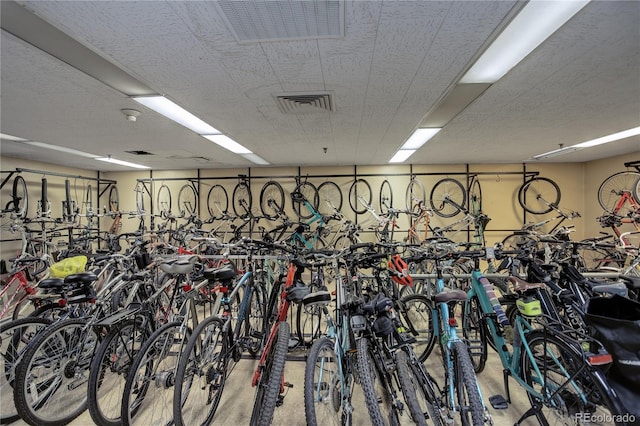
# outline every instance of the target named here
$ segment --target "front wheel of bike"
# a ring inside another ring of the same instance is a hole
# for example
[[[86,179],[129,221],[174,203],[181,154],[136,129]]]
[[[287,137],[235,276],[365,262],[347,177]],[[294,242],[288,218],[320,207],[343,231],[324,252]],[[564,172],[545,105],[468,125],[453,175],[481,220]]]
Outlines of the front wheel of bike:
[[[538,396],[528,393],[531,404],[539,406],[540,410],[536,414],[541,424],[575,424],[576,415],[588,415],[593,419],[613,419],[624,410],[616,406],[617,397],[615,391],[608,386],[602,373],[587,365],[578,345],[567,342],[560,337],[541,331],[534,331],[528,334],[526,341],[530,354],[523,353],[521,363],[523,379],[530,385]]]
[[[261,370],[261,376],[256,386],[257,388],[250,424],[252,426],[267,426],[271,425],[275,409],[281,389],[282,377],[284,373],[285,360],[288,349],[288,343],[290,335],[290,328],[288,322],[281,322],[278,327],[264,366]]]
[[[469,354],[467,345],[461,341],[453,342],[452,348],[454,365],[455,383],[455,387],[458,407],[461,417],[462,425],[465,426],[471,425],[475,426],[484,424],[484,411],[475,373]]]
[[[410,294],[401,298],[401,308],[399,312],[402,322],[406,326],[407,330],[417,341],[413,344],[414,351],[420,362],[424,362],[432,351],[436,341],[435,335],[433,332],[433,315],[432,302],[423,294]]]
[[[178,364],[173,401],[173,413],[176,426],[211,424],[219,404],[226,381],[227,373],[228,350],[224,330],[224,322],[219,318],[214,316],[206,319],[198,325],[188,342]]]
[[[472,296],[464,307],[462,322],[463,324],[463,336],[469,348],[471,359],[475,372],[479,373],[483,371],[487,360],[487,334],[486,325],[483,320],[481,307],[477,296]]]

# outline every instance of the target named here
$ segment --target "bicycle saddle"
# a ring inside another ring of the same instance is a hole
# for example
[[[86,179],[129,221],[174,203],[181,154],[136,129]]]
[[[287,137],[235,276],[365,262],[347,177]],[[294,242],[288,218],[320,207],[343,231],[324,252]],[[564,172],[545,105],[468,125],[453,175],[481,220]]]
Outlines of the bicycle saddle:
[[[542,283],[530,283],[524,280],[514,276],[509,276],[509,280],[513,285],[514,291],[523,293],[529,290],[542,288],[546,285]]]
[[[203,277],[211,282],[216,281],[225,281],[233,279],[237,274],[236,268],[231,262],[220,267],[206,270],[203,271]]]
[[[305,306],[324,305],[331,303],[331,294],[325,290],[321,290],[316,292],[309,294],[303,297],[302,302]]]
[[[305,296],[309,295],[310,291],[304,282],[300,281],[295,281],[291,286],[286,289],[286,298],[291,302],[298,303],[302,302]]]
[[[467,300],[467,295],[464,291],[456,289],[445,288],[445,289],[434,296],[434,301],[438,303],[446,303],[456,301],[463,302]]]

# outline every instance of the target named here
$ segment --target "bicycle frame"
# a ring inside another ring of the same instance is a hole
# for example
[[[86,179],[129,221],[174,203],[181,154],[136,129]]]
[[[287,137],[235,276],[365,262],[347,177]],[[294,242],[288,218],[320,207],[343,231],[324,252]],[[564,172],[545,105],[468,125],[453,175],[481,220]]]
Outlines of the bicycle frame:
[[[311,219],[304,223],[308,226],[316,222],[319,222],[315,230],[314,230],[310,239],[305,238],[301,231],[296,230],[291,236],[291,240],[293,243],[298,242],[302,243],[308,249],[313,249],[320,237],[321,232],[323,229],[325,224],[322,214],[315,210],[308,200],[304,199],[304,205],[312,215]]]

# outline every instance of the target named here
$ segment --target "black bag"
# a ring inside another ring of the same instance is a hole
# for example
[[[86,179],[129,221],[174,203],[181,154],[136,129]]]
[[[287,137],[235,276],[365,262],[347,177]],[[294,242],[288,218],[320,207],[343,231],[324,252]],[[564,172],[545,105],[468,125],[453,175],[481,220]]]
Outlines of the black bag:
[[[600,341],[613,357],[613,365],[609,374],[616,380],[636,387],[640,381],[640,303],[621,296],[616,295],[608,298],[594,298],[590,300],[585,318],[586,323],[595,330],[594,337]]]

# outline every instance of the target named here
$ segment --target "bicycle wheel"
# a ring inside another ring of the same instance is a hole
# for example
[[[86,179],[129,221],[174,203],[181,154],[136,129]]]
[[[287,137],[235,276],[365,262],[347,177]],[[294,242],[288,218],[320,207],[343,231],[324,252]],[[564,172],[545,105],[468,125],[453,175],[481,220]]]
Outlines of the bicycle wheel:
[[[484,413],[482,401],[477,383],[477,380],[469,354],[468,348],[462,341],[455,341],[452,345],[455,379],[455,386],[458,408],[460,412],[462,424],[463,426],[472,425],[484,425]]]
[[[48,191],[48,182],[46,178],[41,178],[41,197],[39,203],[39,207],[38,212],[40,217],[45,217],[49,210]]]
[[[555,335],[541,331],[533,331],[527,335],[526,344],[531,355],[524,353],[521,359],[522,376],[538,395],[544,396],[543,400],[528,392],[528,397],[531,403],[541,407],[536,415],[541,423],[546,421],[550,424],[575,424],[576,415],[589,415],[594,422],[588,424],[614,424],[612,420],[615,416],[623,414],[621,409],[615,408],[612,398],[616,398],[615,393],[607,384],[601,372],[586,364],[578,344],[570,343]],[[598,419],[605,419],[603,423],[598,423]]]
[[[186,346],[177,368],[176,377],[176,384],[173,399],[173,409],[174,421],[177,426],[188,425],[202,425],[211,424],[219,403],[226,382],[228,357],[228,349],[227,338],[224,331],[224,320],[214,316],[206,319],[198,325]]]
[[[281,185],[275,181],[269,181],[261,188],[260,199],[260,206],[262,214],[269,219],[275,219],[281,215],[284,211],[285,203],[284,191]]]
[[[465,208],[466,202],[466,192],[463,186],[458,180],[451,178],[444,178],[437,182],[432,189],[430,195],[430,204],[432,209],[438,216],[448,218],[453,217],[458,214],[461,210]]]
[[[486,325],[483,320],[481,307],[477,297],[473,295],[464,306],[462,321],[463,327],[463,336],[468,347],[472,364],[475,372],[479,373],[483,371],[485,366],[488,354],[487,347],[487,334]]]
[[[350,206],[353,212],[357,214],[362,214],[366,212],[367,208],[363,203],[367,205],[371,205],[372,201],[372,190],[370,184],[364,179],[360,178],[355,180],[351,185],[349,191],[349,200]]]
[[[639,178],[637,178],[634,186],[633,187],[632,195],[637,203],[640,204],[640,176],[637,177]]]
[[[426,192],[425,188],[423,184],[418,178],[412,177],[407,187],[405,194],[405,206],[408,211],[412,211],[414,206],[417,201],[426,201]]]
[[[252,206],[252,196],[250,188],[245,182],[239,182],[234,188],[232,194],[232,204],[233,210],[236,215],[241,218],[245,218],[249,216],[251,212]]]
[[[13,399],[13,391],[15,383],[15,377],[16,369],[28,344],[33,340],[35,336],[50,325],[52,321],[42,318],[23,318],[16,320],[3,323],[0,327],[0,407],[2,407],[0,414],[0,424],[7,424],[15,421],[20,418],[15,407]]]
[[[372,425],[383,425],[388,424],[395,425],[399,424],[396,413],[392,405],[392,400],[390,392],[386,387],[382,375],[383,373],[379,371],[374,362],[369,346],[369,342],[367,338],[363,337],[356,342],[357,350],[357,366],[360,378],[360,382],[371,421]]]
[[[518,195],[518,199],[519,203],[524,210],[532,214],[544,214],[549,212],[558,207],[561,197],[560,187],[553,180],[544,177],[536,176],[527,181],[519,188]]]
[[[439,426],[444,426],[437,403],[438,398],[435,392],[434,387],[423,367],[413,364],[408,354],[402,350],[396,351],[397,376],[403,396],[413,422],[417,425],[424,425],[431,424]]]
[[[139,215],[140,214],[144,214],[145,212],[145,201],[144,203],[146,189],[143,183],[139,182],[138,182],[134,190],[136,194],[136,209]]]
[[[93,189],[91,184],[88,184],[85,191],[85,194],[83,206],[83,213],[88,214],[86,213],[93,212]]]
[[[296,311],[296,334],[299,343],[307,347],[311,346],[315,340],[316,340],[325,333],[325,322],[322,307],[317,305],[305,305],[302,303],[298,303]],[[317,291],[317,287],[316,289],[311,289],[310,292]]]
[[[470,209],[472,214],[477,215],[482,213],[482,192],[479,180],[478,180],[477,176],[472,178],[471,184],[468,190],[469,203]]]
[[[323,337],[315,341],[310,350],[306,360],[304,382],[304,398],[306,422],[308,426],[352,424],[348,421],[352,413],[348,410],[342,411],[343,402],[347,404],[351,401],[343,401],[344,396],[342,392],[343,386],[347,389],[351,379],[345,379],[346,383],[341,383],[340,359],[335,350],[335,341],[327,337]]]
[[[379,197],[379,208],[381,214],[386,214],[389,209],[393,208],[393,195],[391,185],[389,181],[386,178],[382,183],[380,188]]]
[[[185,217],[198,214],[198,196],[196,190],[192,184],[184,184],[180,189],[178,195],[178,205],[179,213],[181,217]]]
[[[301,193],[304,198],[292,197],[293,210],[300,219],[309,219],[318,211],[319,201],[319,196],[317,188],[311,182],[303,182],[296,186],[293,194]],[[309,209],[302,200],[306,200],[310,205],[313,211],[309,211]]]
[[[265,314],[267,302],[267,293],[263,283],[253,278],[252,290],[249,302],[249,306],[246,307],[245,316],[243,323],[243,334],[241,338],[243,341],[243,345],[252,356],[256,356],[260,351],[262,347],[263,333],[265,318]]]
[[[597,195],[600,206],[606,211],[610,213],[614,213],[620,216],[624,216],[631,212],[633,207],[629,205],[625,206],[619,204],[623,195],[626,194],[633,196],[636,202],[638,202],[638,189],[640,173],[629,171],[622,171],[614,174],[605,179],[601,184],[598,189]]]
[[[515,233],[510,235],[509,235],[502,240],[502,244],[505,250],[519,250],[525,248],[532,248],[537,247],[538,243],[536,239],[528,234],[524,233]]]
[[[186,342],[190,336],[189,331],[183,329],[181,322],[171,322],[156,330],[143,345],[132,363],[124,388],[122,404],[121,420],[124,425],[132,425],[135,419],[141,419],[145,424],[166,425],[173,421],[173,397],[175,382],[175,375],[180,356]]]
[[[149,337],[150,333],[141,318],[127,320],[113,327],[104,338],[97,349],[95,355],[91,361],[88,386],[88,407],[91,417],[96,424],[103,426],[117,426],[121,424],[121,411],[122,395],[129,370],[132,362],[145,340]]]
[[[286,322],[280,322],[273,341],[266,359],[265,365],[261,370],[260,378],[256,386],[256,394],[250,424],[252,426],[267,426],[271,425],[275,409],[280,392],[280,388],[282,379],[290,334],[290,325]]]
[[[225,188],[221,185],[215,183],[210,189],[207,196],[207,204],[209,213],[212,218],[217,219],[221,219],[227,214],[229,201],[227,192]]]
[[[81,414],[87,408],[87,380],[89,373],[89,365],[98,343],[98,336],[87,324],[86,319],[71,319],[52,324],[43,332],[37,335],[28,346],[16,371],[14,394],[14,400],[18,413],[23,420],[32,425],[58,425],[70,422]]]
[[[117,186],[114,185],[116,184],[111,184],[110,187],[108,197],[109,211],[111,212],[115,212],[119,211],[119,195]]]
[[[320,213],[327,215],[334,214],[334,209],[340,211],[343,203],[343,197],[341,189],[335,182],[330,181],[326,181],[318,186],[319,202],[318,209]]]
[[[70,181],[67,178],[65,181],[65,200],[63,201],[64,209],[63,215],[66,221],[72,221],[72,216],[74,213],[75,208],[74,207],[74,202],[72,202]],[[43,190],[43,195],[42,200],[46,202],[46,190]],[[41,205],[41,210],[45,211],[46,207],[45,205]],[[47,187],[46,186],[46,182],[43,182],[43,188]]]
[[[424,294],[410,294],[401,298],[400,303],[399,315],[401,316],[401,320],[407,330],[417,340],[413,345],[414,351],[420,362],[424,362],[431,352],[436,342],[435,336],[432,329],[433,320],[432,319],[433,314],[432,303]],[[414,332],[418,335],[413,334]]]
[[[158,190],[157,199],[157,209],[160,214],[164,216],[171,213],[172,205],[171,193],[170,189],[166,184],[162,184]]]
[[[22,176],[18,175],[14,179],[12,187],[12,200],[9,205],[19,218],[23,218],[27,216],[28,210],[28,194],[26,182]]]

